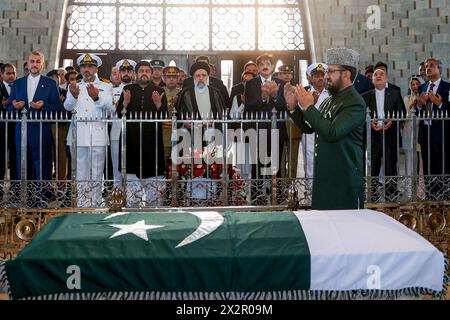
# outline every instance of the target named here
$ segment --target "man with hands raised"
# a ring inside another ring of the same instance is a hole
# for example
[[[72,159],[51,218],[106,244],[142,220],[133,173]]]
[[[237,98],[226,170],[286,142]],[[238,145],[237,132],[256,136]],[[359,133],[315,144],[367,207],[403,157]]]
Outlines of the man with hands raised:
[[[106,118],[107,113],[114,110],[113,102],[112,85],[106,80],[99,79],[97,75],[98,69],[102,63],[101,59],[97,56],[92,54],[83,54],[77,60],[83,79],[78,83],[72,83],[68,86],[69,91],[64,105],[65,109],[69,111],[76,110],[77,122],[77,148],[76,152],[77,156],[77,171],[76,176],[78,185],[77,188],[78,191],[77,202],[78,207],[97,207],[102,205],[102,184],[106,155],[106,147],[109,142],[108,136],[107,123],[101,120]],[[72,148],[72,123],[67,138],[67,145]],[[82,121],[84,118],[91,121]],[[71,150],[72,156],[75,150]]]
[[[424,176],[450,174],[450,149],[449,145],[450,135],[450,121],[443,121],[442,116],[448,117],[448,111],[450,108],[449,96],[450,84],[441,78],[443,67],[442,62],[434,58],[428,58],[425,62],[425,69],[428,82],[419,87],[419,96],[417,100],[416,113],[422,118],[435,118],[433,119],[420,120],[419,124],[418,141],[421,147]],[[434,200],[438,197],[443,197],[448,198],[450,192],[443,182],[433,177],[426,177],[425,182],[426,196],[427,200]]]
[[[162,122],[147,121],[151,119],[162,118],[167,110],[167,100],[163,88],[155,86],[152,82],[152,75],[153,69],[148,61],[141,61],[136,64],[135,69],[137,79],[136,83],[125,86],[117,106],[117,114],[121,119],[123,107],[127,110],[126,115],[127,119],[146,119],[142,123],[132,122],[127,122],[126,149],[127,154],[126,161],[127,187],[127,205],[139,205],[142,201],[146,201],[148,205],[156,205],[155,201],[160,201],[161,188],[150,180],[162,179],[165,171],[165,163]],[[119,152],[119,168],[122,173],[121,160],[121,152]]]
[[[40,52],[34,51],[29,54],[27,63],[29,70],[29,75],[21,78],[13,82],[10,95],[8,101],[8,112],[19,112],[18,116],[21,117],[21,112],[24,108],[28,111],[26,116],[31,119],[42,119],[44,116],[49,118],[51,112],[58,111],[62,111],[62,106],[59,99],[60,95],[56,82],[52,79],[41,74],[45,64],[45,56]],[[27,179],[46,180],[51,180],[51,148],[53,141],[50,122],[43,122],[42,127],[40,122],[27,122],[27,149],[29,153],[27,171]],[[21,179],[21,123],[17,122],[15,130],[17,163],[18,173],[18,179]],[[45,198],[44,193],[39,196]],[[39,205],[35,202],[33,206]]]
[[[351,49],[343,48],[336,48],[327,50],[327,61],[328,69],[325,76],[328,91],[330,95],[320,106],[318,111],[314,106],[315,102],[313,94],[307,91],[301,86],[286,86],[284,91],[286,102],[292,118],[297,125],[301,128],[303,133],[316,135],[315,139],[314,178],[312,200],[312,209],[321,210],[336,210],[364,208],[363,188],[364,184],[364,132],[366,109],[364,101],[353,86],[352,83],[357,74],[357,70],[359,62],[359,54]]]
[[[279,113],[277,117],[279,120],[282,111],[287,111],[283,93],[284,81],[272,77],[274,71],[275,65],[273,56],[266,54],[261,54],[256,60],[259,75],[252,79],[247,81],[245,89],[245,100],[244,117],[249,119],[253,116],[254,119],[263,118],[270,121],[259,122],[257,127],[255,123],[251,123],[243,129],[251,129],[266,130],[267,138],[267,156],[272,158],[271,164],[261,162],[255,146],[250,146],[250,154],[255,157],[258,157],[252,166],[252,179],[260,179],[252,183],[252,203],[256,205],[261,205],[267,199],[266,194],[270,191],[264,185],[262,179],[266,179],[273,173],[271,167],[277,169],[277,177],[281,177],[281,167],[285,165],[281,161],[284,144],[287,140],[287,134],[285,122],[278,122],[277,126],[279,137],[278,141],[271,141],[271,127],[270,118],[274,108]],[[278,148],[277,155],[271,156],[273,147]],[[278,156],[277,163],[272,163],[272,161]]]

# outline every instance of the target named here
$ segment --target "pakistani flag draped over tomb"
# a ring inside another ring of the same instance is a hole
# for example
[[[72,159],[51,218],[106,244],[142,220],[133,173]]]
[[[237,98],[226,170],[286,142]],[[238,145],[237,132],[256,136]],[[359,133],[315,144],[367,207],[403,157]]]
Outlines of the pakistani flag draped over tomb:
[[[94,214],[72,214],[54,219],[42,229],[15,259],[2,263],[0,270],[3,281],[7,286],[10,297],[16,299],[298,299],[371,297],[376,298],[395,298],[430,293],[437,295],[444,294],[446,261],[441,253],[423,238],[384,214],[367,210],[363,211],[234,213],[200,212]]]

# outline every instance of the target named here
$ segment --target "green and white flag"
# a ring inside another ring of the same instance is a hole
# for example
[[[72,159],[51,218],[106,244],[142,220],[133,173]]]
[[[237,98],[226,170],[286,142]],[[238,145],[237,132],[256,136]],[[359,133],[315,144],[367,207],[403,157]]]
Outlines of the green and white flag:
[[[8,286],[11,298],[44,299],[286,299],[353,298],[370,294],[372,298],[395,297],[444,292],[445,259],[442,254],[424,239],[389,217],[377,212],[363,210],[342,212],[310,212],[219,213],[215,211],[163,213],[72,214],[54,219],[42,229],[16,258],[2,264],[0,270],[3,280]]]

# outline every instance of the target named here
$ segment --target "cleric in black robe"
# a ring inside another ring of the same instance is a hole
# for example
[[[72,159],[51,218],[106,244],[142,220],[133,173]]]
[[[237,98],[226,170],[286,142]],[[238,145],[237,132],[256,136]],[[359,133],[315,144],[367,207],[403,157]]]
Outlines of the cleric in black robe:
[[[207,64],[209,68],[208,75],[207,85],[216,89],[220,92],[223,101],[227,108],[230,104],[230,98],[227,87],[224,84],[222,80],[211,76],[211,69],[210,64],[209,57],[202,55],[196,58],[194,65],[197,65],[197,63],[203,63]],[[191,73],[191,77],[185,79],[181,88],[184,89],[194,86],[194,78]]]
[[[126,174],[134,174],[140,179],[144,179],[152,177],[163,176],[165,171],[164,149],[162,131],[162,123],[150,122],[127,122],[126,131]],[[122,109],[126,106],[127,113],[126,114],[127,119],[148,119],[157,117],[160,118],[165,116],[167,109],[167,102],[163,89],[152,84],[151,79],[152,69],[149,63],[145,61],[141,61],[136,66],[137,83],[125,86],[118,103],[117,110],[118,117],[122,118]],[[121,171],[121,150],[119,156],[119,171]],[[142,158],[142,174],[140,163]]]
[[[223,98],[220,91],[216,88],[207,84],[210,77],[210,66],[202,62],[196,62],[191,68],[190,73],[194,81],[192,85],[183,89],[179,94],[177,109],[182,115],[193,116],[197,119],[209,120],[205,118],[208,114],[215,119],[221,119],[224,111],[227,107],[226,103]],[[201,71],[203,71],[203,79],[196,79]]]
[[[210,72],[210,68],[209,65],[203,62],[196,62],[191,66],[190,73],[194,80],[194,84],[182,90],[179,94],[176,107],[179,114],[179,119],[184,120],[191,119],[202,120],[203,126],[203,130],[202,137],[210,126],[212,120],[222,119],[227,106],[219,90],[207,84]],[[216,121],[214,124],[214,128],[222,132],[223,132],[222,122]],[[184,127],[190,131],[190,125],[186,123],[182,124],[180,122],[179,127]],[[202,142],[202,147],[206,147],[209,143],[203,139]],[[221,144],[221,141],[216,141],[216,143]]]

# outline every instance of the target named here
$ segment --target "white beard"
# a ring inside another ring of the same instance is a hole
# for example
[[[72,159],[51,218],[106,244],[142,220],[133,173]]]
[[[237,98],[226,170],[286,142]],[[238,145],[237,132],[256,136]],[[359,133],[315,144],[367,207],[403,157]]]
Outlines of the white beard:
[[[196,92],[200,93],[204,93],[206,91],[207,87],[207,85],[203,83],[200,83],[196,81],[194,81],[195,89]]]

